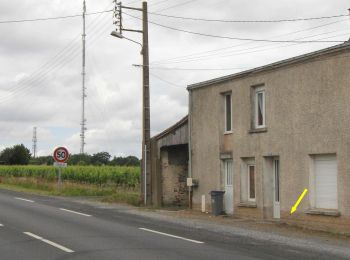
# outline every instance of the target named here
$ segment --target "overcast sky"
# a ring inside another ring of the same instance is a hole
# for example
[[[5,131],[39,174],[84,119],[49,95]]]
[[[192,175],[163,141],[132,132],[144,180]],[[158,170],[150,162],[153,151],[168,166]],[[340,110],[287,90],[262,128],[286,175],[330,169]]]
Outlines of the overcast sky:
[[[18,23],[0,23],[0,149],[21,143],[31,149],[33,126],[38,127],[38,155],[50,155],[56,145],[65,145],[72,153],[78,153],[80,148],[81,92],[81,44],[82,18],[78,17],[68,19]],[[187,114],[187,85],[216,77],[234,73],[337,44],[333,43],[308,43],[303,44],[256,42],[204,37],[171,30],[150,24],[149,31],[151,90],[151,121],[152,135],[159,133]],[[87,17],[87,71],[86,152],[91,153],[106,151],[113,155],[140,155],[141,145],[141,69],[131,65],[141,63],[140,46],[129,41],[111,37],[110,33],[114,28],[111,12]],[[259,20],[315,17],[348,14],[349,0],[296,0],[292,1],[270,0],[224,0],[220,1],[180,0],[148,0],[149,11],[170,15],[210,19],[243,20]],[[168,26],[201,33],[242,38],[285,40],[314,40],[347,41],[350,35],[350,22],[349,17],[307,21],[275,23],[229,23],[194,21],[174,19],[150,14],[148,20]],[[0,0],[0,21],[72,15],[81,13],[83,0]],[[87,0],[87,13],[113,9],[112,0]],[[141,29],[140,20],[123,15],[124,28]],[[141,1],[127,0],[122,4],[141,8]],[[141,41],[140,34],[124,32],[124,35],[137,41]],[[129,14],[140,16],[138,12],[124,10]]]

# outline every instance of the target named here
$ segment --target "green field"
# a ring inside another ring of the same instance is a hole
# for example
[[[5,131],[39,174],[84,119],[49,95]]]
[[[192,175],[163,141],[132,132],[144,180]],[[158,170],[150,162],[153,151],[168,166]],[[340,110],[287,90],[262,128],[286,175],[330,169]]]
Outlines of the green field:
[[[49,195],[78,196],[103,196],[103,200],[113,202],[124,202],[135,205],[139,204],[139,191],[140,167],[114,166],[70,166],[62,169],[62,186],[57,186],[57,168],[50,166],[0,166],[0,187]]]

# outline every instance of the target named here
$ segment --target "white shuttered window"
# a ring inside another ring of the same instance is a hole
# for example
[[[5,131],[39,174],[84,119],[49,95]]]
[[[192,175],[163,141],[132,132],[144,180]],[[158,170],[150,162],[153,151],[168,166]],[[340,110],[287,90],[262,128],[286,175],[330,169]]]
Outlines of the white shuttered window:
[[[331,155],[327,156],[314,156],[314,183],[315,205],[316,208],[327,209],[338,209],[338,200],[337,177],[337,165],[336,156]]]

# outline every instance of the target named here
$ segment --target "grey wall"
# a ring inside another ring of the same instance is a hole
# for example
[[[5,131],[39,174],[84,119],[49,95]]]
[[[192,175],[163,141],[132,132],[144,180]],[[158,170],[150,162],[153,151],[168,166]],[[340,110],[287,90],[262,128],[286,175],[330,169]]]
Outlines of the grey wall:
[[[282,218],[289,218],[289,212],[291,207],[295,202],[304,188],[309,187],[309,167],[311,154],[336,153],[338,165],[338,192],[339,210],[342,216],[335,220],[324,217],[312,217],[312,220],[345,223],[349,224],[350,210],[350,69],[350,51],[320,56],[301,63],[290,65],[273,70],[256,73],[240,78],[192,90],[191,100],[192,104],[191,113],[192,170],[193,178],[199,179],[199,187],[194,190],[193,201],[195,207],[200,207],[202,193],[207,196],[206,201],[210,203],[208,191],[220,188],[220,153],[232,152],[234,163],[234,183],[235,213],[255,217],[264,217],[264,201],[269,197],[268,192],[264,196],[264,189],[270,189],[268,183],[263,181],[264,165],[264,156],[279,156],[280,160],[281,202],[281,212]],[[237,207],[240,202],[240,175],[242,158],[255,157],[256,165],[256,197],[257,209]],[[251,87],[260,84],[264,84],[266,88],[266,118],[267,132],[259,133],[250,133],[252,108],[251,99]],[[222,92],[232,91],[233,119],[233,134],[224,135],[224,105]],[[310,207],[307,196],[293,217],[302,217],[308,220],[311,216],[302,213]],[[270,202],[265,202],[267,208]]]

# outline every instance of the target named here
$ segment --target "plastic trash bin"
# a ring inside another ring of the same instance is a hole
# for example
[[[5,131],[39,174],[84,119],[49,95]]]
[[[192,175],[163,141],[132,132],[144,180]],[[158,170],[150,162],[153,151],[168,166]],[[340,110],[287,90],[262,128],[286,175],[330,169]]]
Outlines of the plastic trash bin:
[[[212,191],[210,192],[211,198],[211,200],[212,214],[216,216],[221,215],[223,212],[223,199],[225,191]]]

